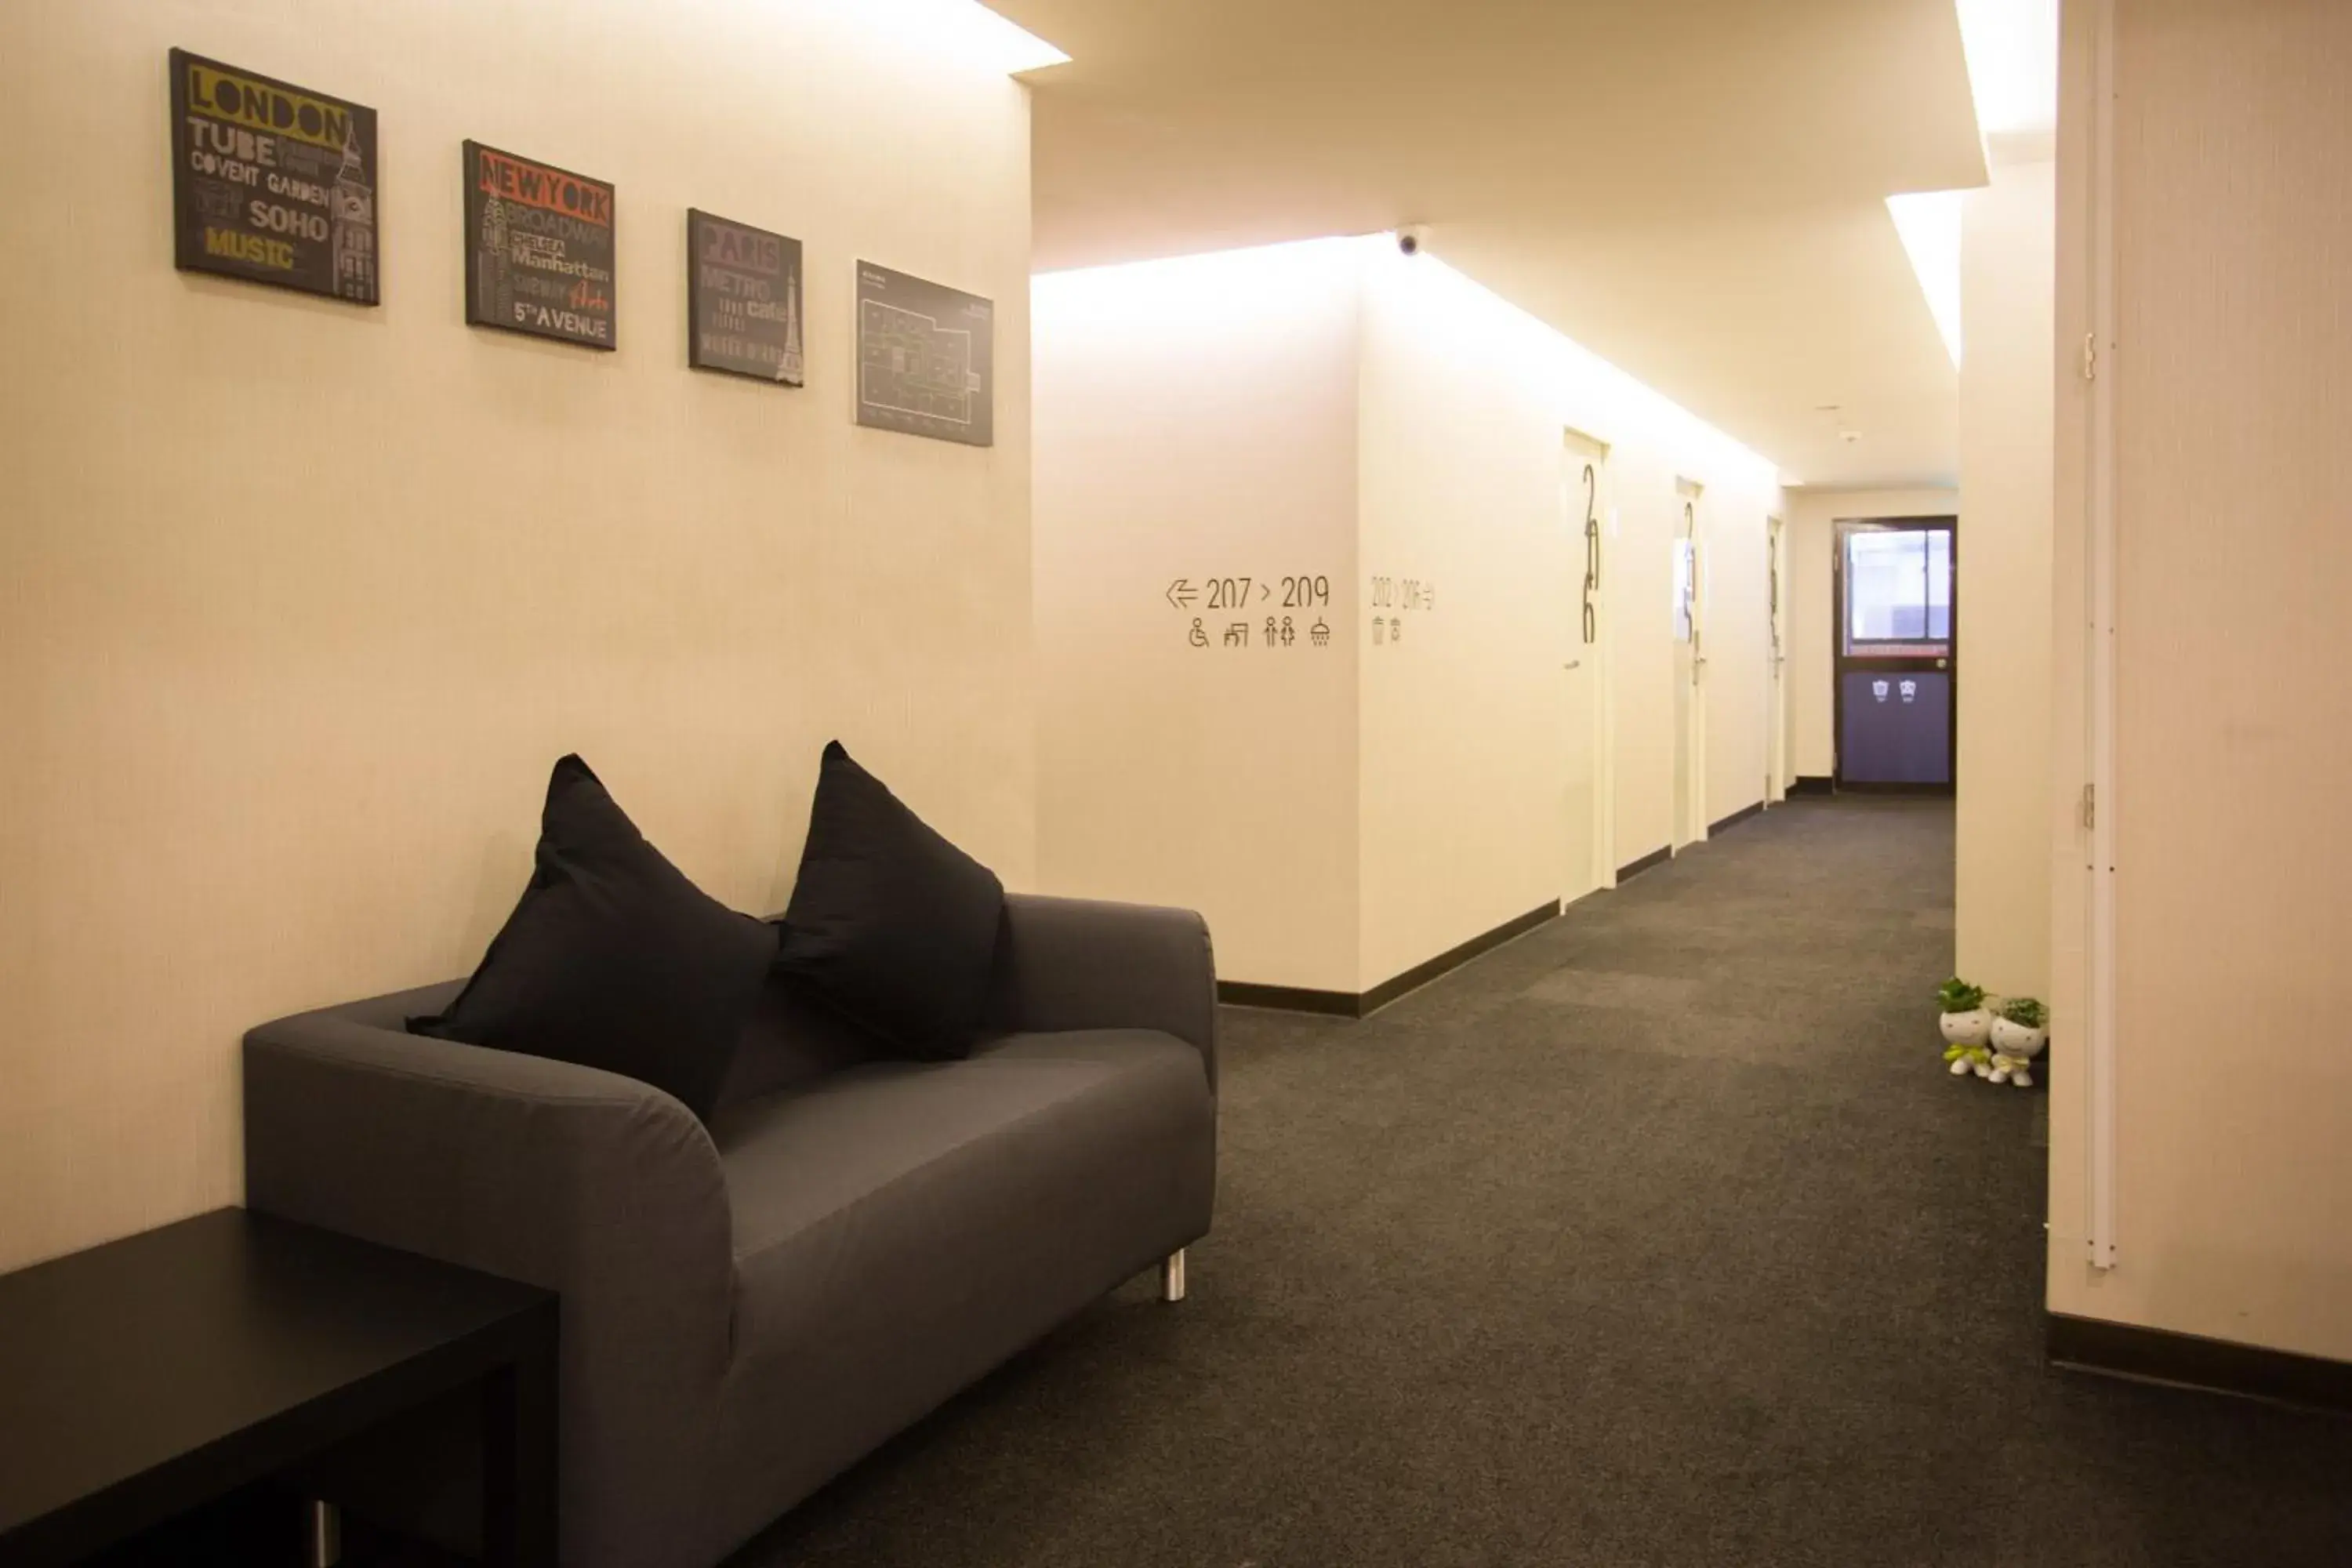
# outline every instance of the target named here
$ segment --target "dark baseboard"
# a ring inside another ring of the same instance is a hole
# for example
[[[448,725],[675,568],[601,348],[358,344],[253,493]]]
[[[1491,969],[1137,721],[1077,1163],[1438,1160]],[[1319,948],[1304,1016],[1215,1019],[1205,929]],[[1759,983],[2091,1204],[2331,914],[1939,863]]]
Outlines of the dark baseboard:
[[[1219,980],[1217,984],[1218,1001],[1229,1005],[1354,1018],[1360,1016],[1360,998],[1356,994]]]
[[[1710,825],[1709,836],[1719,834],[1763,812],[1765,803],[1759,801],[1731,814]]]
[[[1556,899],[1515,918],[1385,982],[1362,994],[1360,1015],[1369,1015],[1444,973],[1559,916],[1561,907]]]
[[[1230,1005],[1354,1018],[1364,1017],[1444,973],[1559,916],[1561,907],[1555,900],[1526,912],[1363,993],[1354,994],[1219,980],[1217,986],[1219,1001]]]
[[[2352,1363],[2187,1334],[2052,1312],[2046,1320],[2046,1356],[2055,1368],[2265,1400],[2341,1413],[2352,1413]]]
[[[1835,786],[1835,793],[1922,796],[1956,796],[1956,786],[1951,784],[1920,784],[1839,781]]]
[[[1661,847],[1618,868],[1617,880],[1621,885],[1647,870],[1667,862],[1672,857],[1672,848]]]
[[[1800,775],[1793,779],[1787,791],[1788,797],[1811,795],[1829,795],[1834,793],[1833,781],[1829,776]]]

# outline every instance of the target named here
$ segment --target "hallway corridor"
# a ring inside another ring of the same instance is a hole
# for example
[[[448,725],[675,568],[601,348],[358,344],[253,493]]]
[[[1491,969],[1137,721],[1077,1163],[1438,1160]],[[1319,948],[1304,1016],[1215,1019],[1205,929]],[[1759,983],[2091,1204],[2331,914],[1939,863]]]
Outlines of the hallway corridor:
[[[1948,802],[1847,798],[1778,807],[1357,1024],[1229,1009],[1223,1016],[1223,1181],[1215,1232],[1192,1252],[1192,1299],[1169,1310],[1134,1283],[852,1472],[749,1548],[739,1562],[928,1568],[1319,1568],[1331,1564],[2315,1564],[2352,1562],[2352,1423],[2219,1398],[2050,1374],[2042,1367],[2042,1098],[1945,1074],[1931,1000],[1951,963],[1952,816]]]

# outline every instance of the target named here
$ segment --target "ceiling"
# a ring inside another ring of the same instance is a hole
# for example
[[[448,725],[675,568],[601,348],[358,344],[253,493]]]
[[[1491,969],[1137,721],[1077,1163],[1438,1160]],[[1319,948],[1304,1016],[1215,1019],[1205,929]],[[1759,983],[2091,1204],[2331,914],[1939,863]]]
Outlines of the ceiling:
[[[990,0],[993,7],[1073,57],[1024,78],[1034,87],[1036,267],[1045,270],[1426,223],[1430,250],[1814,485],[1945,483],[1957,472],[1957,376],[1883,200],[1891,194],[1981,185],[1986,176],[1954,0]]]

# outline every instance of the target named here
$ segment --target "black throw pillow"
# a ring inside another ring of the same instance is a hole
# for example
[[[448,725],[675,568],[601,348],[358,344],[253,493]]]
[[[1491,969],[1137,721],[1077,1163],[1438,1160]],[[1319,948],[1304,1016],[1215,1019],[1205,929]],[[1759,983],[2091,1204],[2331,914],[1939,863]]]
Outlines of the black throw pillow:
[[[633,1078],[673,1094],[698,1117],[708,1116],[725,1078],[731,1050],[775,957],[777,936],[763,921],[730,910],[702,892],[646,840],[577,754],[558,761],[549,784],[533,874],[524,893],[464,990],[444,1014],[407,1020],[413,1033],[577,1063]]]
[[[908,1057],[937,1060],[965,1057],[978,1034],[988,995],[1003,896],[998,878],[933,830],[852,759],[837,740],[824,750],[803,859],[782,924],[777,968]]]

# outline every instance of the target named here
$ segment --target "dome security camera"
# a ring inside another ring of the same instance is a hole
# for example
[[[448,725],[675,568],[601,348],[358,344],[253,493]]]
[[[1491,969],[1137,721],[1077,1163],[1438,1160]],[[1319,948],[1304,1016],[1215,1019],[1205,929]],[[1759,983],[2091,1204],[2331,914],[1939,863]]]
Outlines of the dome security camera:
[[[1396,231],[1395,238],[1400,252],[1409,258],[1423,250],[1429,237],[1429,231],[1425,225],[1413,224],[1402,226]]]

